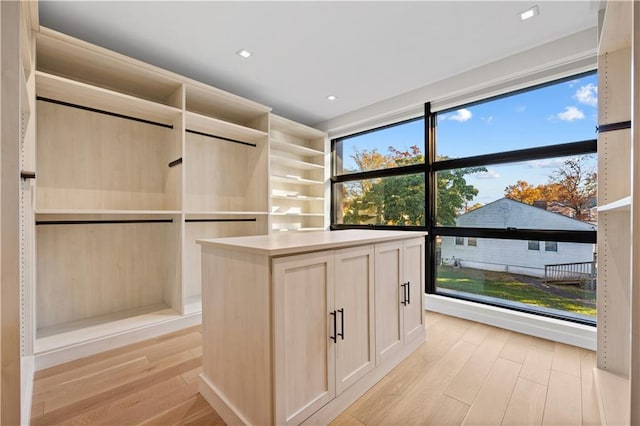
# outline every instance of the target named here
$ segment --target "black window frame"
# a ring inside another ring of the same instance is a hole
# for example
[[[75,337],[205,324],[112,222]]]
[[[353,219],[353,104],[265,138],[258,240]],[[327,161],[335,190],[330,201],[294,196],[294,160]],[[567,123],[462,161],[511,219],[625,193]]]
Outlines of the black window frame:
[[[424,150],[425,162],[421,164],[417,164],[360,172],[337,174],[336,169],[337,160],[336,145],[342,140],[363,135],[425,119],[425,116],[420,115],[416,117],[385,125],[337,138],[331,140],[331,176],[330,181],[331,187],[330,226],[330,230],[361,229],[394,230],[419,231],[428,231],[428,224],[429,218],[427,215],[428,194],[427,185],[428,166],[427,138],[425,133],[424,140]],[[380,178],[417,174],[424,173],[425,187],[425,225],[390,225],[368,224],[336,224],[336,206],[340,203],[338,191],[334,190],[336,184]]]
[[[593,139],[529,148],[436,161],[436,148],[435,143],[437,114],[449,113],[464,108],[560,83],[595,74],[597,69],[518,90],[447,108],[436,112],[432,112],[430,103],[425,103],[425,135],[428,135],[426,149],[429,170],[426,189],[428,213],[427,217],[428,231],[426,250],[427,276],[425,283],[425,292],[494,306],[563,320],[596,327],[596,320],[588,320],[567,314],[553,313],[540,309],[523,307],[505,300],[491,301],[461,294],[451,294],[437,291],[436,284],[437,265],[436,260],[436,237],[453,236],[522,240],[530,240],[564,242],[597,244],[597,231],[581,231],[504,228],[506,229],[441,226],[436,225],[436,202],[437,192],[435,174],[439,171],[471,167],[487,166],[575,155],[597,154],[597,138]]]
[[[464,237],[458,236],[460,237],[455,237],[455,245],[458,246],[464,246]]]

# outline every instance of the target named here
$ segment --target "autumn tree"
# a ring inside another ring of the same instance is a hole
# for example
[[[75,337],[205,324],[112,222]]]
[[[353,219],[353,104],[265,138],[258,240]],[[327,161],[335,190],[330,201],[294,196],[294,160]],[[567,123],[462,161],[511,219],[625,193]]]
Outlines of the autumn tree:
[[[597,174],[588,166],[587,162],[592,156],[583,156],[576,158],[570,158],[566,160],[554,171],[546,184],[533,185],[523,180],[518,180],[515,184],[505,187],[505,197],[513,199],[528,204],[532,204],[536,201],[542,200],[564,206],[573,210],[573,217],[583,220],[588,218],[588,206],[591,200],[597,195]]]

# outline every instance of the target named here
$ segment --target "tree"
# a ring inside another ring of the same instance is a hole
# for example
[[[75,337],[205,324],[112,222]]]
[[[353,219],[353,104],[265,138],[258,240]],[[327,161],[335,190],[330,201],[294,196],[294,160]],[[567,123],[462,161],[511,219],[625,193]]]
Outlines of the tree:
[[[507,186],[504,191],[506,197],[528,204],[532,204],[536,201],[543,200],[549,203],[558,204],[571,209],[575,218],[581,220],[589,219],[588,206],[597,193],[597,174],[585,164],[591,156],[566,159],[552,174],[547,183],[534,186],[523,180],[518,180],[516,184]]]
[[[557,192],[555,196],[557,201],[574,210],[574,218],[581,220],[585,220],[589,218],[588,209],[588,205],[597,193],[597,175],[586,163],[592,156],[582,156],[580,157],[567,159],[553,174],[550,180]]]
[[[398,225],[425,225],[425,187],[423,174],[412,174],[348,183],[343,186],[343,219],[345,223],[364,223]],[[438,225],[455,225],[455,218],[464,208],[467,202],[472,200],[479,192],[476,188],[468,184],[464,178],[466,174],[487,170],[482,167],[452,170],[437,173],[437,217]],[[389,153],[383,156],[374,149],[370,151],[356,151],[352,157],[361,171],[425,163],[425,158],[419,147],[413,146],[404,152],[393,147],[389,147]]]

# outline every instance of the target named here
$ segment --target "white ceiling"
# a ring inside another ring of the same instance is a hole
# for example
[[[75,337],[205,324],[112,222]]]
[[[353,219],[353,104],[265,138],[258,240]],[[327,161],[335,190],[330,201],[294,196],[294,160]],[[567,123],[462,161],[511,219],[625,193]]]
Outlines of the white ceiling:
[[[54,1],[40,0],[40,24],[271,106],[276,113],[310,125],[321,122],[368,105],[597,25],[599,1],[537,1],[540,15],[522,22],[518,13],[536,4],[536,0],[516,1],[328,2],[286,2],[148,1],[139,2],[117,1]],[[243,47],[254,54],[248,59],[243,59],[234,53]],[[326,99],[330,93],[339,97],[334,102]]]

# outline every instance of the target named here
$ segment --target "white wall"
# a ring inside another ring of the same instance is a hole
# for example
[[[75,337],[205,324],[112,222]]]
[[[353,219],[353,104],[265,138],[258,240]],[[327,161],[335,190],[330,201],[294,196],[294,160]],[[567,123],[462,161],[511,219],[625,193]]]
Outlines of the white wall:
[[[544,277],[544,266],[548,264],[555,264],[581,262],[587,262],[593,260],[593,245],[580,243],[569,243],[557,242],[558,252],[545,251],[545,243],[540,241],[540,251],[528,250],[528,240],[508,240],[485,238],[477,238],[477,246],[467,246],[468,238],[464,238],[464,245],[455,245],[455,237],[442,237],[442,255],[443,263],[449,263],[454,256],[461,262],[459,266],[492,271],[501,271],[540,277]]]

